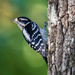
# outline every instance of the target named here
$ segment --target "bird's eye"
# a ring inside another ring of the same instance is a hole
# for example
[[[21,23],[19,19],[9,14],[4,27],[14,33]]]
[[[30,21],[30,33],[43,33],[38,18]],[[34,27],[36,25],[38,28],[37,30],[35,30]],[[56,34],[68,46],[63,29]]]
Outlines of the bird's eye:
[[[18,20],[19,21],[21,22],[21,19],[19,17]]]
[[[21,22],[23,20],[21,18],[17,18],[19,19],[17,20]]]

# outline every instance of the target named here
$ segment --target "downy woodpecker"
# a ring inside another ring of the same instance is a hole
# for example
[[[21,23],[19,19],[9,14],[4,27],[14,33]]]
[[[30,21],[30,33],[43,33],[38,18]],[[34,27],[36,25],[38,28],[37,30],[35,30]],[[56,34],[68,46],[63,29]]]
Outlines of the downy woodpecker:
[[[18,26],[21,30],[24,38],[27,42],[31,48],[32,48],[36,51],[41,54],[47,64],[46,50],[46,44],[47,40],[45,26],[46,26],[46,22],[44,25],[44,29],[39,28],[37,24],[36,23],[31,21],[31,20],[26,17],[19,17],[15,19],[12,19]]]

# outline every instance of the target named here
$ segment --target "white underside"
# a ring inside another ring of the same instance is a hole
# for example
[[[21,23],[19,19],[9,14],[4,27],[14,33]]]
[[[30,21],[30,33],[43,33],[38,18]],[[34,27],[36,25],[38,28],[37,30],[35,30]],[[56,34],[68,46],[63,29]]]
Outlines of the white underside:
[[[23,28],[23,33],[27,40],[30,41],[30,37],[26,30],[24,29]]]

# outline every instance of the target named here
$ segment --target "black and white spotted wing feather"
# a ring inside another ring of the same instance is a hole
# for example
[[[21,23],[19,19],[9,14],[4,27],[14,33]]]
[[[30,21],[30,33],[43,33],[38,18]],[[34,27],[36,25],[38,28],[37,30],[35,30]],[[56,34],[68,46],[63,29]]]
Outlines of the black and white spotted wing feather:
[[[28,43],[34,50],[38,52],[44,57],[47,55],[45,53],[46,47],[41,34],[40,31],[40,30],[36,23],[32,22],[30,23],[26,26],[25,27],[22,31],[23,35],[25,39]]]

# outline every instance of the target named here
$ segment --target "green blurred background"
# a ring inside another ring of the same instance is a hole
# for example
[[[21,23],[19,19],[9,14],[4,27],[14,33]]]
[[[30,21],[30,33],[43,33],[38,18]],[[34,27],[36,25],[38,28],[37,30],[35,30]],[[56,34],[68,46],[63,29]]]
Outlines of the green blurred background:
[[[20,30],[16,24],[11,21],[11,19],[13,19],[17,17],[24,16],[29,18],[33,21],[37,23],[41,28],[43,28],[44,22],[47,21],[47,1],[45,0],[0,0],[0,75],[47,75],[47,66],[44,61],[40,54],[36,52],[32,49],[30,47],[26,42],[23,37],[22,34],[21,30]]]

